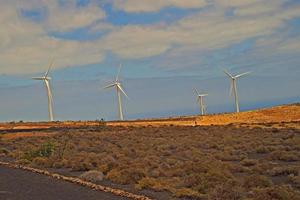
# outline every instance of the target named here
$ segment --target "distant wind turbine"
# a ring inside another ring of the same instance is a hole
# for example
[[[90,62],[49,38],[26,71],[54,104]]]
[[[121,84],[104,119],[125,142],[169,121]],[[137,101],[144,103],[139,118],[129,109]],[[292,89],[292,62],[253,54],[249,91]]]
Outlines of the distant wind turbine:
[[[235,99],[236,108],[236,112],[239,112],[240,111],[239,107],[239,103],[237,91],[237,79],[242,77],[251,73],[252,72],[247,72],[240,74],[239,74],[235,76],[231,75],[227,70],[223,70],[225,74],[229,77],[231,82],[230,92],[232,95],[232,91]]]
[[[196,88],[195,90],[197,97],[197,101],[199,102],[200,106],[200,110],[202,115],[206,114],[206,106],[204,104],[204,97],[209,95],[207,94],[200,94]]]
[[[120,72],[122,67],[121,63],[115,80],[114,83],[110,84],[103,88],[104,89],[106,89],[114,87],[116,88],[116,91],[118,99],[119,118],[120,120],[124,120],[123,113],[122,102],[122,98],[121,93],[123,93],[129,100],[129,98],[125,92],[122,87],[122,85],[119,80]]]
[[[34,77],[31,79],[35,80],[44,81],[46,87],[48,98],[48,105],[49,119],[50,121],[54,121],[53,114],[52,105],[53,101],[51,89],[50,83],[51,77],[49,77],[49,73],[54,61],[55,60],[52,60],[49,66],[47,71],[46,72],[43,77]]]

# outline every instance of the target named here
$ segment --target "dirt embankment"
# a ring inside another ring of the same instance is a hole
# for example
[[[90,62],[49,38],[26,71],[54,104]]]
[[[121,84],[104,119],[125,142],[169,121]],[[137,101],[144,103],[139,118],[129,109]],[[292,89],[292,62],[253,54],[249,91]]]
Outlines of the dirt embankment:
[[[45,122],[27,122],[23,123],[19,122],[13,123],[0,123],[0,131],[7,131],[14,132],[42,130],[53,129],[73,128],[77,128],[97,126],[105,124],[109,126],[168,126],[172,125],[177,126],[210,125],[216,125],[239,124],[244,123],[248,124],[265,123],[295,122],[299,124],[300,120],[300,104],[293,104],[291,105],[286,105],[263,109],[256,110],[237,113],[218,114],[201,116],[191,116],[170,118],[154,119],[135,120],[129,121],[111,121],[106,123],[99,121],[83,121]]]
[[[292,105],[286,105],[263,109],[258,110],[235,113],[219,114],[202,116],[184,117],[178,118],[160,119],[128,121],[120,122],[108,122],[107,125],[114,126],[145,126],[150,125],[154,126],[173,125],[185,126],[202,125],[223,125],[241,123],[253,124],[258,123],[268,123],[291,122],[300,122],[300,104],[294,104]]]

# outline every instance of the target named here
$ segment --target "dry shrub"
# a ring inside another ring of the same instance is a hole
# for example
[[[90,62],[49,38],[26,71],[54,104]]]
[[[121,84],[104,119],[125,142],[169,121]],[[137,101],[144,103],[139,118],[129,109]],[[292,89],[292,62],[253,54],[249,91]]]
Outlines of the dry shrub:
[[[228,182],[228,183],[221,184],[216,186],[213,190],[209,195],[209,200],[238,200],[242,198],[242,192],[243,192],[241,188],[234,184]]]
[[[143,170],[135,169],[119,169],[117,168],[112,170],[107,173],[106,178],[114,182],[121,184],[132,184],[136,183],[145,176],[145,172],[144,174]]]
[[[241,161],[241,165],[246,166],[246,167],[253,166],[257,164],[257,160],[251,159],[245,159]]]
[[[49,141],[42,144],[42,145],[37,148],[30,149],[29,151],[25,152],[24,157],[24,158],[28,160],[32,160],[37,157],[49,157],[54,154],[55,148],[55,144]]]
[[[223,169],[213,168],[214,169],[210,169],[207,173],[199,174],[195,175],[196,179],[194,179],[195,181],[192,186],[194,188],[198,191],[198,192],[206,194],[208,193],[214,188],[218,185],[225,184],[223,183],[229,182],[233,182],[234,180],[234,178],[232,174],[228,171]]]
[[[266,147],[262,145],[258,146],[255,150],[256,150],[256,153],[263,154],[270,152],[268,151],[270,150]]]
[[[253,174],[253,175],[248,176],[244,178],[243,184],[243,188],[244,187],[248,189],[259,187],[260,188],[268,187],[272,185],[272,181],[270,180],[265,176]]]
[[[100,171],[95,170],[91,170],[89,171],[88,171],[80,175],[79,178],[80,178],[86,181],[94,182],[98,182],[103,180],[104,176],[102,172]]]
[[[5,154],[5,155],[9,154],[9,150],[8,150],[5,148],[0,148],[0,154]]]
[[[108,164],[103,164],[99,166],[98,165],[98,169],[104,173],[105,175],[110,169]]]
[[[238,163],[229,163],[228,165],[228,169],[229,169],[231,173],[249,173],[252,171],[247,167],[242,166]]]
[[[162,179],[146,177],[145,177],[138,181],[138,182],[135,186],[136,189],[140,190],[148,188],[153,189],[155,191],[159,191],[170,190],[170,188],[167,183],[167,182],[162,180]]]
[[[292,161],[298,161],[299,159],[299,157],[296,152],[284,151],[275,151],[271,153],[270,158],[273,160],[278,160],[291,162]]]
[[[296,175],[294,176],[298,175],[299,170],[298,167],[286,166],[288,167],[275,167],[271,170],[268,171],[268,174],[272,176],[290,175],[291,174]]]
[[[177,189],[175,193],[175,196],[179,198],[183,198],[199,200],[207,199],[207,195],[203,194],[200,193],[189,188],[180,188],[182,189]]]
[[[43,157],[37,157],[32,160],[32,165],[35,166],[49,167],[53,166],[52,165],[51,161],[47,158]]]
[[[32,162],[26,159],[20,159],[15,162],[18,164],[23,165],[27,165],[31,163]]]
[[[68,160],[64,159],[60,159],[62,160],[54,160],[52,166],[54,168],[59,168],[57,169],[62,168],[69,166],[68,165]]]
[[[291,187],[286,185],[282,185],[280,186],[276,186],[264,188],[257,188],[253,190],[253,195],[252,199],[257,200],[300,200],[300,192],[295,190]]]
[[[295,185],[299,190],[300,188],[300,176],[298,175],[299,176],[289,175],[289,177],[288,177],[290,182]]]

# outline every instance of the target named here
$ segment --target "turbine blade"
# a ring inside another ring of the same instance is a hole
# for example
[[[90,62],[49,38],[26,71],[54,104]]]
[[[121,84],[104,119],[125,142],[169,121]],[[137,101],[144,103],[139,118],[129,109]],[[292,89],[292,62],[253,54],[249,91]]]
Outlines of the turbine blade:
[[[47,72],[45,73],[45,77],[47,77],[54,62],[54,59],[52,59],[49,65]]]
[[[228,71],[224,69],[223,72],[232,79],[234,78]]]
[[[117,86],[124,95],[129,99],[129,97],[128,96],[120,85],[117,85]]]
[[[44,80],[44,78],[42,77],[32,77],[33,80]]]
[[[121,62],[120,64],[116,78],[116,80],[114,81],[118,82],[120,73],[122,66]]]
[[[197,96],[199,96],[200,95],[197,89],[195,88],[194,90]]]
[[[246,72],[235,76],[235,78],[239,78],[246,75],[250,74],[252,72],[248,71],[250,72]]]
[[[107,89],[115,86],[117,84],[114,83],[112,84],[110,84],[102,88],[103,89]]]

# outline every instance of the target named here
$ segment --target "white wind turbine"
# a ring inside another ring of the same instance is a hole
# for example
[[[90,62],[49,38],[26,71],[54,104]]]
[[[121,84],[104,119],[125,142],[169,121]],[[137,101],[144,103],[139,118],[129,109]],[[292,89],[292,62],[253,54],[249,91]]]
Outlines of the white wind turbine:
[[[196,88],[195,90],[197,97],[197,101],[199,102],[200,106],[200,110],[202,115],[206,114],[206,106],[204,104],[204,97],[209,95],[207,94],[200,94]]]
[[[48,105],[49,119],[50,121],[54,121],[53,114],[52,105],[53,101],[51,89],[50,84],[51,77],[48,76],[51,68],[53,64],[54,60],[52,60],[49,66],[47,71],[46,72],[43,77],[34,77],[31,79],[35,80],[44,81],[46,87],[48,98]]]
[[[236,108],[236,112],[239,112],[240,111],[239,107],[239,103],[237,91],[237,79],[242,77],[243,76],[250,74],[252,72],[247,72],[240,74],[234,76],[230,74],[227,70],[223,70],[225,74],[229,77],[231,82],[230,92],[232,95],[232,91],[235,99]]]
[[[114,83],[110,84],[103,88],[104,89],[106,89],[114,87],[116,88],[117,98],[118,96],[118,104],[119,116],[120,120],[123,120],[124,119],[123,114],[122,102],[122,98],[121,93],[123,93],[129,100],[129,98],[125,92],[122,87],[122,85],[119,80],[119,77],[122,65],[120,63],[120,66],[115,80]]]

